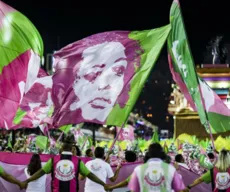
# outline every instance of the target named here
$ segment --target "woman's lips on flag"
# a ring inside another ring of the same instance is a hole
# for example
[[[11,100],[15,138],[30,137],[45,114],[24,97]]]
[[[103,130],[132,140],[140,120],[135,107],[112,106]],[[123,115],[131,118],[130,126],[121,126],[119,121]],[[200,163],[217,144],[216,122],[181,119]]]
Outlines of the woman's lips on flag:
[[[93,108],[100,109],[104,109],[105,108],[107,104],[111,104],[111,100],[110,99],[106,99],[102,97],[98,98],[100,97],[98,97],[94,99],[89,102],[89,103],[92,107]]]

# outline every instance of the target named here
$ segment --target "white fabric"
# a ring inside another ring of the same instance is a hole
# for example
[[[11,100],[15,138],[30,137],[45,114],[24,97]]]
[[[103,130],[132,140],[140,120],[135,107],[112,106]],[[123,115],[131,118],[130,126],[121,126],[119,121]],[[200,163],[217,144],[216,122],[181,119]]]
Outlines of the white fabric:
[[[26,191],[27,192],[46,192],[46,176],[47,178],[46,174],[44,175],[40,178],[34,181],[29,183],[27,188]],[[27,178],[27,179],[31,177],[30,176],[27,171],[29,169],[27,168],[26,167],[24,171]]]
[[[189,166],[188,168],[187,164],[183,163],[178,163],[178,165],[183,167],[189,170]]]
[[[106,183],[106,179],[108,178],[112,178],[114,175],[113,171],[110,165],[101,159],[94,159],[96,160],[92,160],[86,163],[86,166],[89,170],[91,172],[97,176],[100,179],[104,182]],[[85,192],[105,192],[103,186],[99,185],[87,178],[86,180],[85,187]]]
[[[72,152],[64,151],[60,154],[67,155],[73,155],[73,153]]]
[[[150,159],[147,163],[147,167],[144,173],[144,177],[149,180],[148,182],[154,183],[155,184],[161,180],[162,180],[162,176],[168,175],[167,176],[168,179],[163,183],[166,185],[166,190],[171,192],[172,190],[172,184],[173,178],[176,170],[173,165],[168,164],[168,173],[165,173],[163,169],[162,170],[162,165],[164,162],[159,159]],[[152,191],[156,192],[160,192],[161,191],[159,186],[155,185],[156,186],[152,186],[147,183],[147,180],[146,182],[143,183],[142,173],[143,165],[142,165],[135,167],[134,171],[136,174],[140,185],[140,192],[143,192],[144,189],[143,186],[146,186],[149,192]]]

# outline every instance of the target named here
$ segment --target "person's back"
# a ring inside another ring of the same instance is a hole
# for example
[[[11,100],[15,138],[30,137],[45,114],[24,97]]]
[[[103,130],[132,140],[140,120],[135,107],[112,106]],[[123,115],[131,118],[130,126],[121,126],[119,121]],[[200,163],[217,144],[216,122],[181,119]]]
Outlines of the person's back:
[[[106,179],[114,177],[114,174],[112,169],[110,165],[103,160],[104,154],[104,149],[100,147],[97,147],[95,150],[95,157],[97,158],[86,163],[86,167],[94,174],[100,179],[104,182],[106,182]],[[105,192],[103,186],[99,185],[87,178],[86,180],[85,187],[85,192]]]
[[[53,192],[61,192],[59,191],[73,192],[77,190],[78,190],[78,179],[80,160],[70,152],[69,153],[69,149],[67,150],[62,152],[61,155],[56,155],[53,159],[52,165],[53,167],[53,177],[52,184]],[[66,144],[67,148],[71,148],[71,146],[70,144]],[[67,146],[70,145],[70,147]]]
[[[41,168],[41,163],[40,156],[38,154],[34,154],[32,157],[28,166],[24,171],[27,178],[27,179]],[[26,190],[26,192],[46,192],[46,175],[45,175],[40,178],[28,184],[28,186]]]
[[[213,169],[212,172],[213,172],[211,177],[212,177],[214,183],[213,183],[215,187],[212,188],[214,188],[214,192],[230,192],[230,154],[227,150],[223,150],[222,149],[221,154],[216,165]]]
[[[157,159],[153,159],[146,163],[137,167],[136,166],[135,172],[137,175],[138,180],[140,184],[140,191],[165,191],[172,191],[172,183],[175,172],[175,168],[171,165]]]
[[[86,163],[86,167],[94,174],[100,179],[104,182],[106,182],[106,179],[114,176],[114,174],[109,164],[104,161],[101,159],[96,158],[96,159],[90,161]],[[103,187],[104,186],[99,185],[87,178],[86,180],[85,187],[85,192],[103,192],[105,191]]]
[[[166,155],[163,151],[162,147],[158,143],[154,143],[149,146],[148,155],[149,159],[148,160],[145,164],[137,166],[134,170],[129,183],[129,188],[131,191],[138,192],[169,192],[173,190],[176,191],[182,191],[185,187],[183,182],[173,165],[164,162]]]

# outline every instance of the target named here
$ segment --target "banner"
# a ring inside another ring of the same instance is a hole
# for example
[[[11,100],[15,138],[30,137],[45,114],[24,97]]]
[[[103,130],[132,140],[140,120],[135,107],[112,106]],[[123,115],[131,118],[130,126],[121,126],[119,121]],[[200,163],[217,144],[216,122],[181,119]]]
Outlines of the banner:
[[[55,128],[68,124],[77,124],[83,122],[88,122],[102,124],[121,126],[125,122],[131,111],[142,89],[144,84],[152,69],[168,36],[170,29],[169,25],[156,29],[143,31],[115,31],[96,34],[71,44],[54,53],[54,68],[52,97],[55,106],[53,120]]]
[[[29,163],[30,159],[32,156],[32,154],[7,153],[2,153],[1,151],[0,156],[0,166],[2,166],[6,172],[10,173],[11,174],[16,178],[21,181],[25,181],[26,177],[24,173],[24,169],[26,168]],[[132,173],[135,167],[139,165],[139,161],[134,163],[124,163],[119,173],[118,179],[114,182],[113,183],[109,182],[107,183],[114,184],[118,183],[128,178]],[[182,167],[180,167],[179,172],[181,174],[185,184],[185,186],[189,185],[193,181],[198,178],[198,175]],[[21,192],[17,186],[13,184],[7,182],[1,178],[0,179],[0,191],[3,192]],[[202,191],[203,192],[207,192],[211,191],[211,185],[208,185],[204,183],[202,183],[190,190],[192,192]],[[46,192],[51,192],[51,175],[47,175],[46,186]],[[40,155],[43,164],[49,160],[52,156],[50,155]],[[85,181],[80,181],[79,190],[79,192],[84,192],[84,185]],[[88,158],[81,158],[81,160],[85,163],[91,159]],[[114,167],[112,167],[115,173],[116,167],[115,165]],[[22,190],[22,192],[25,192],[25,190]]]

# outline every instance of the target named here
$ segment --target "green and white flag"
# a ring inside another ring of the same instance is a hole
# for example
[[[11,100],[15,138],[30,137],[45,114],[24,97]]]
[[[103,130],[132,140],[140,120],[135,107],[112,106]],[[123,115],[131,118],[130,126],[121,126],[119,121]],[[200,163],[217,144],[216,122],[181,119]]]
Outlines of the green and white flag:
[[[177,84],[187,100],[190,104],[193,109],[197,111],[200,117],[200,120],[206,129],[207,132],[209,132],[209,124],[210,122],[212,133],[226,132],[230,130],[230,111],[228,108],[216,94],[207,84],[205,81],[198,77],[195,68],[194,62],[187,37],[180,8],[179,1],[178,0],[174,0],[170,11],[170,15],[171,31],[168,37],[168,41],[169,61],[170,69],[174,80]]]

